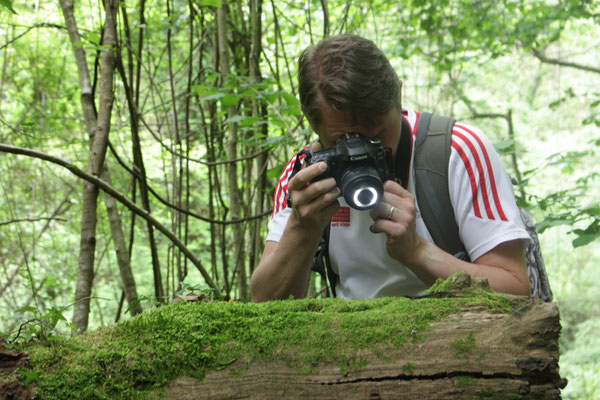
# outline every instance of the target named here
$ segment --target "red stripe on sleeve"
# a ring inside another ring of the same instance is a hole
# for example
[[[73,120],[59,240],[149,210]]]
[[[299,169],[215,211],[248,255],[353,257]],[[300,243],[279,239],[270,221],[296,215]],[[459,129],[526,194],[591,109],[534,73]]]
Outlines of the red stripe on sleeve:
[[[471,187],[473,203],[473,207],[476,217],[482,218],[480,211],[478,202],[477,197],[477,186],[473,170],[471,166],[470,162],[468,158],[461,147],[453,141],[451,144],[453,148],[457,151],[463,162],[468,173]]]
[[[298,156],[297,152],[288,162],[283,169],[281,173],[275,190],[273,204],[273,211],[272,216],[275,215],[286,207],[287,207],[287,191],[289,179]],[[305,156],[303,153],[300,158],[300,161],[304,160]],[[309,146],[305,146],[304,149],[305,149]]]
[[[297,155],[294,155],[288,162],[282,171],[276,187],[274,197],[273,212],[273,216],[286,207],[286,200],[285,195],[281,201],[282,192],[283,194],[287,188],[287,180],[289,179],[289,175],[296,159]],[[285,183],[285,189],[283,186]]]
[[[485,146],[479,137],[469,129],[461,125],[459,126],[472,135],[478,143],[482,151],[484,158],[489,174],[490,184],[495,205],[499,215],[502,221],[508,221],[508,220],[503,211],[496,186],[495,179],[488,153]]]
[[[477,152],[474,146],[468,138],[460,132],[454,131],[453,134],[463,140],[469,149],[474,159],[480,179],[479,181],[481,186],[483,202],[485,207],[486,213],[489,219],[493,220],[495,219],[491,208],[488,196],[486,180],[484,173],[483,167]]]

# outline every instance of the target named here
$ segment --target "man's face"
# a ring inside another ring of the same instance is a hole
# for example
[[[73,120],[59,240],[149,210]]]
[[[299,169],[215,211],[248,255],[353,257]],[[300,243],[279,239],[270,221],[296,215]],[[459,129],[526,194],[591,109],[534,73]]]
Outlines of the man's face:
[[[327,105],[322,111],[321,123],[317,126],[312,126],[313,130],[317,133],[322,143],[325,148],[335,146],[339,137],[348,132],[359,132],[364,137],[368,139],[379,139],[384,146],[389,146],[392,150],[393,155],[395,156],[400,137],[400,131],[402,114],[400,107],[393,107],[388,113],[373,117],[372,126],[363,121],[356,121],[349,112],[343,112],[337,111]]]

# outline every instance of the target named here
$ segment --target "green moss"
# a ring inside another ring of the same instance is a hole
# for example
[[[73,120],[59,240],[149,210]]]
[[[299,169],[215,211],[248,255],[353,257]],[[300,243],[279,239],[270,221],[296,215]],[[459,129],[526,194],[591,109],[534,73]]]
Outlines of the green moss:
[[[487,279],[483,278],[472,277],[464,272],[459,272],[452,275],[445,280],[439,279],[425,293],[426,295],[441,294],[446,294],[449,296],[459,296],[465,299],[465,305],[472,305],[484,303],[487,308],[503,312],[510,312],[514,308],[506,297],[491,290]]]
[[[286,365],[301,373],[307,373],[320,363],[339,366],[341,373],[346,375],[359,374],[367,362],[366,351],[384,358],[401,347],[425,340],[432,323],[452,314],[457,314],[465,304],[478,304],[496,308],[502,303],[483,296],[476,298],[425,299],[387,298],[365,300],[317,299],[275,301],[261,304],[197,303],[178,303],[147,312],[122,323],[77,337],[28,346],[22,350],[30,354],[30,367],[21,371],[22,380],[35,381],[40,398],[57,399],[81,398],[94,399],[139,398],[156,391],[178,376],[203,377],[207,371],[228,368],[232,373],[243,374],[254,360],[262,359]]]
[[[477,378],[470,376],[465,375],[463,376],[457,376],[455,380],[456,387],[459,388],[467,388],[473,385],[477,382]]]
[[[409,362],[408,363],[402,366],[402,371],[407,374],[410,375],[414,374],[414,373],[416,370],[417,366],[415,363]]]
[[[476,341],[472,330],[466,339],[457,339],[452,342],[452,347],[455,352],[455,357],[459,359],[465,359],[472,355],[476,345]]]

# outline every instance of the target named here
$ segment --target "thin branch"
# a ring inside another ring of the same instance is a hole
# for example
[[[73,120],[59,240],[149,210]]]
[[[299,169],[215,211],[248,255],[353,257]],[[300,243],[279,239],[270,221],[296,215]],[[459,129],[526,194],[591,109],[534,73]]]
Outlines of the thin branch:
[[[586,71],[600,74],[600,68],[569,62],[563,61],[558,59],[550,58],[546,56],[536,49],[532,49],[533,55],[541,61],[545,63],[567,67],[573,68]]]
[[[84,172],[71,163],[48,154],[34,150],[5,144],[0,144],[0,151],[15,154],[23,155],[48,161],[61,166],[67,169],[77,176],[85,180],[94,184],[138,215],[150,223],[171,240],[190,260],[197,268],[204,278],[207,283],[214,291],[217,296],[221,296],[221,292],[203,266],[200,260],[167,228],[158,221],[148,212],[138,206],[104,181],[95,176]]]
[[[17,40],[22,37],[35,28],[45,27],[61,29],[67,29],[63,26],[49,23],[39,23],[29,27],[20,34],[16,36],[7,42],[0,46],[0,50],[1,50],[13,43]]]
[[[7,225],[12,223],[27,222],[34,222],[42,220],[54,220],[63,222],[67,222],[67,220],[60,218],[43,217],[40,217],[36,218],[23,218],[11,220],[0,222],[0,226]]]
[[[148,191],[156,197],[156,199],[168,207],[172,208],[187,215],[192,216],[200,220],[211,223],[222,225],[228,225],[240,223],[261,218],[271,213],[271,210],[266,210],[259,214],[252,216],[239,219],[229,220],[218,220],[203,216],[177,206],[166,200],[161,196],[149,185],[147,185]],[[135,178],[139,178],[139,174],[127,166],[122,160],[110,142],[109,143],[109,147],[120,165]]]

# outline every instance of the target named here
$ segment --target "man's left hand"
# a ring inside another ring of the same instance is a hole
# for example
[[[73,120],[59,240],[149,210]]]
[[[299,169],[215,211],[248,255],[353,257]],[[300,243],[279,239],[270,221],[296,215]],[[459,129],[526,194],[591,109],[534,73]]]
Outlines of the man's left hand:
[[[407,266],[413,265],[419,259],[420,253],[423,249],[423,240],[416,234],[416,212],[415,197],[396,182],[387,180],[384,184],[384,194],[381,202],[369,212],[375,222],[371,227],[371,231],[375,233],[385,233],[387,237],[387,241],[386,246],[388,254],[393,258]]]

